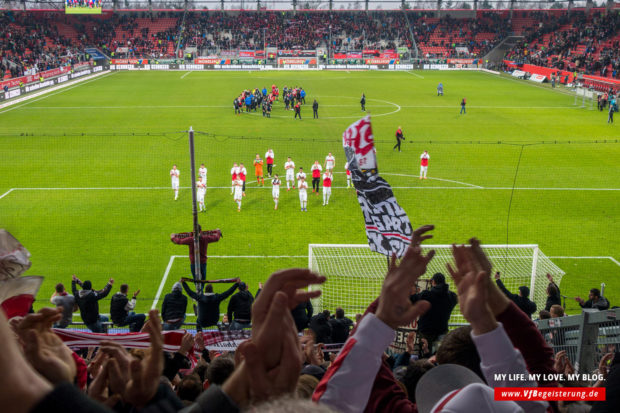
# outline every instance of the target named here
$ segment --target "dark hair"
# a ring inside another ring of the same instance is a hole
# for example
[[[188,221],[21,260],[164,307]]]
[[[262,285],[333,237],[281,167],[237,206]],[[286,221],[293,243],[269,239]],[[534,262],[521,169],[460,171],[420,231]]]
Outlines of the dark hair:
[[[122,284],[120,287],[120,292],[124,294],[126,294],[127,293],[129,288],[128,284]]]
[[[330,318],[330,312],[329,310],[325,310],[322,312],[324,316],[328,319]]]
[[[242,282],[240,282],[238,286],[239,291],[244,291],[248,288],[247,287],[246,283]]]
[[[480,357],[471,337],[471,326],[464,326],[451,331],[446,335],[438,349],[436,355],[437,364],[457,364],[466,367],[474,372],[486,382],[480,368]]]
[[[438,285],[445,284],[445,278],[444,274],[440,273],[436,273],[432,276],[431,280],[434,282]]]
[[[91,281],[87,280],[83,282],[82,287],[83,290],[90,290],[92,289],[92,285]]]
[[[64,285],[62,283],[58,283],[57,285],[56,283],[55,289],[57,293],[62,293],[65,289]]]
[[[521,286],[517,289],[519,289],[519,291],[524,298],[528,298],[530,294],[530,290],[529,287],[525,286]]]
[[[337,318],[339,319],[344,318],[345,314],[344,310],[340,307],[337,307],[335,313]]]
[[[551,313],[549,311],[545,310],[541,310],[539,313],[539,318],[542,319],[550,319],[551,317]]]
[[[178,397],[182,400],[193,401],[200,395],[203,389],[202,382],[197,374],[192,374],[185,376],[181,381],[178,386],[177,393]]]
[[[210,293],[214,292],[213,291],[213,287],[212,284],[207,283],[205,286],[205,292]]]
[[[600,297],[600,290],[596,288],[594,288],[590,290],[590,294],[591,293],[596,297]]]
[[[224,383],[233,372],[235,367],[233,359],[224,356],[220,356],[213,360],[212,360],[207,369],[206,377],[210,384],[221,385]]]
[[[404,376],[399,380],[403,384],[407,390],[409,400],[414,403],[416,402],[415,395],[416,386],[422,375],[434,367],[435,366],[426,359],[411,361],[407,367]]]
[[[548,296],[552,297],[556,297],[559,298],[559,291],[556,285],[550,283],[547,288],[547,292]]]

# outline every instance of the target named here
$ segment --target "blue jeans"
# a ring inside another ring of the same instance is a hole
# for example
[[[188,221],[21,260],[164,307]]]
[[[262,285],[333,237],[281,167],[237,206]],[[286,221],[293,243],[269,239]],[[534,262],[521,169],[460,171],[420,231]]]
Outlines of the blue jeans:
[[[163,330],[165,331],[176,330],[180,329],[185,320],[185,316],[183,316],[183,318],[179,321],[175,323],[170,323],[164,322],[163,326]]]
[[[466,113],[465,105],[462,105],[461,108],[460,114]]]
[[[229,330],[242,330],[245,328],[249,328],[251,327],[251,323],[242,323],[235,321],[233,321],[230,325]]]
[[[136,314],[133,312],[129,312],[123,322],[118,324],[119,327],[128,325],[130,329],[130,332],[139,332],[143,326],[146,318],[145,314]]]
[[[86,327],[90,330],[95,333],[104,333],[106,332],[102,323],[110,320],[107,316],[100,315],[99,314],[98,319],[95,323],[87,324],[86,323]]]

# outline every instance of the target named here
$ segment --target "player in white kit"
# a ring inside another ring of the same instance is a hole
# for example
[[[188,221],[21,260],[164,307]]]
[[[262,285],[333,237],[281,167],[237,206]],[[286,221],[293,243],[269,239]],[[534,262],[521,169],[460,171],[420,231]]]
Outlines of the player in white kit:
[[[295,180],[294,174],[295,164],[291,159],[291,157],[288,157],[287,162],[285,162],[284,166],[286,173],[286,178],[285,176],[287,187],[287,191],[290,191],[290,185],[292,182],[292,188],[295,189],[295,183],[294,178]]]
[[[170,172],[172,188],[174,191],[175,198],[173,199],[177,200],[178,198],[179,186],[179,181],[180,171],[178,170],[176,165],[173,165],[173,167]]]
[[[427,151],[423,151],[425,152],[420,156],[420,179],[427,179],[427,172],[430,156]]]
[[[207,182],[207,168],[206,168],[204,163],[200,165],[199,172],[199,176],[202,177],[202,180],[206,188]]]
[[[241,210],[242,194],[242,189],[243,183],[241,179],[237,178],[233,183],[234,187],[234,194],[233,198],[236,203],[237,203],[238,207],[238,212],[242,211]]]
[[[324,206],[329,204],[329,199],[331,195],[331,188],[333,179],[333,175],[329,169],[324,173],[323,178],[323,204]]]
[[[297,180],[298,187],[301,181],[301,178],[306,179],[306,175],[304,171],[303,173],[303,167],[301,167],[300,166],[299,171],[296,176]]]
[[[325,163],[324,166],[325,170],[333,170],[335,166],[335,157],[331,154],[333,153],[329,152],[325,159]]]
[[[344,167],[346,173],[347,187],[348,188],[352,187],[351,186],[351,173],[349,169],[349,163],[347,162]]]
[[[305,181],[305,176],[302,176],[298,182],[299,196],[301,208],[302,213],[303,211],[307,212],[307,191],[308,185]]]
[[[197,199],[199,206],[199,212],[205,211],[206,213],[206,209],[204,201],[206,192],[206,186],[203,180],[203,176],[199,176],[198,181],[196,184],[197,190]]]
[[[280,188],[281,182],[278,175],[276,174],[275,174],[273,179],[272,180],[272,195],[275,205],[274,209],[277,210],[278,208],[278,204]]]
[[[231,169],[231,196],[234,192],[235,186],[235,181],[236,181],[238,177],[238,173],[239,169],[237,163],[234,163],[233,167]]]

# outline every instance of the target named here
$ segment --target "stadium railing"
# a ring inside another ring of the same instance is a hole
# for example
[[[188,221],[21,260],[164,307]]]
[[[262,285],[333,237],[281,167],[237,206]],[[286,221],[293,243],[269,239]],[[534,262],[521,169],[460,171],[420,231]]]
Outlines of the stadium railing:
[[[620,346],[620,308],[601,311],[596,310],[592,311],[586,310],[581,315],[576,315],[535,321],[548,344],[552,347],[554,354],[565,349],[572,364],[578,372],[588,374],[596,371],[601,358],[607,353],[616,351]]]

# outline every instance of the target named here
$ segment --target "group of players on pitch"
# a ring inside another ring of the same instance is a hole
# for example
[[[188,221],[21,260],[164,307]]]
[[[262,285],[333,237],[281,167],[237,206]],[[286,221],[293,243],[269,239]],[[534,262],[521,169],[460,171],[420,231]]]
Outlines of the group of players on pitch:
[[[321,184],[321,175],[323,179],[323,206],[328,205],[331,194],[331,189],[333,181],[333,170],[335,166],[335,158],[330,151],[326,157],[323,167],[317,159],[311,167],[312,181],[312,192],[318,196]],[[265,155],[265,162],[257,153],[253,163],[257,185],[264,186],[264,175],[263,166],[267,164],[267,170],[268,178],[271,178],[272,190],[272,196],[275,204],[274,209],[277,210],[279,201],[281,181],[278,174],[273,174],[275,156],[273,150],[269,149]],[[302,213],[307,211],[308,185],[303,167],[300,167],[298,172],[295,176],[295,164],[289,156],[284,165],[287,190],[296,189],[295,181],[296,179]],[[235,202],[237,203],[239,213],[241,210],[242,198],[246,195],[245,190],[247,171],[243,163],[238,164],[236,162],[231,169],[231,178],[232,182],[231,193]],[[351,182],[351,178],[347,163],[345,167],[347,179],[347,187],[352,187]]]
[[[259,107],[262,108],[263,117],[270,118],[273,104],[274,102],[279,100],[280,92],[279,88],[275,84],[271,86],[270,94],[265,86],[261,91],[257,88],[250,90],[245,90],[233,101],[234,111],[235,114],[242,114],[244,106],[246,112],[256,112]],[[301,105],[305,103],[306,91],[300,87],[289,88],[284,85],[283,92],[283,99],[285,106],[285,110],[293,109],[295,112],[295,117],[301,118]]]

